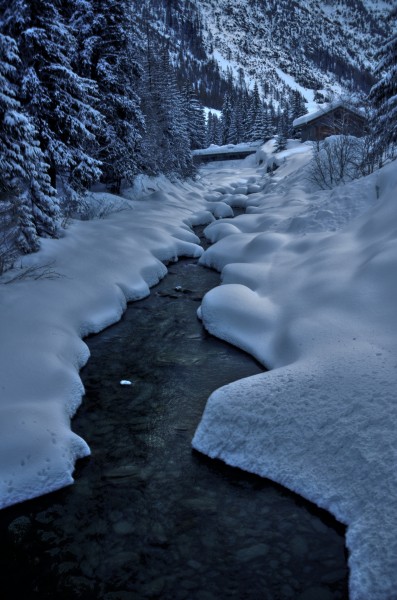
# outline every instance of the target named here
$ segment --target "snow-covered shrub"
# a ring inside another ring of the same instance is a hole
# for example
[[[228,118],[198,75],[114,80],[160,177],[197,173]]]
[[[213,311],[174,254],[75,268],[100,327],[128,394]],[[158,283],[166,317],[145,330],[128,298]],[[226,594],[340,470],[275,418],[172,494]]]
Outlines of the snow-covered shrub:
[[[126,200],[118,196],[106,192],[98,193],[86,192],[85,194],[81,194],[72,198],[66,195],[63,201],[61,197],[61,207],[63,210],[63,226],[67,227],[71,219],[86,221],[100,219],[104,219],[110,215],[132,209],[131,204]]]
[[[131,210],[131,206],[126,201],[115,199],[102,198],[87,194],[85,198],[85,202],[81,206],[79,214],[79,218],[84,221],[98,219],[103,219],[110,215],[128,210]]]

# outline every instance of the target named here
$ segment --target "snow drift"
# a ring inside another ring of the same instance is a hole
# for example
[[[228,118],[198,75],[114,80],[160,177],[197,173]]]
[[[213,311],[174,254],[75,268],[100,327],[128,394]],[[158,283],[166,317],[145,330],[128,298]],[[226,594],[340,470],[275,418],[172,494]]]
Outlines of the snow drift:
[[[193,441],[194,448],[228,463],[275,480],[326,509],[347,526],[351,600],[397,600],[397,509],[397,435],[396,431],[397,347],[397,210],[397,171],[395,162],[368,177],[328,191],[316,191],[306,176],[311,146],[294,143],[274,158],[271,142],[243,162],[207,164],[198,183],[143,185],[138,199],[130,195],[129,209],[92,222],[74,222],[61,240],[46,240],[40,253],[24,258],[24,269],[32,266],[48,276],[6,283],[17,271],[0,278],[0,508],[71,484],[75,460],[90,453],[86,443],[71,431],[70,422],[84,391],[77,371],[88,360],[88,350],[81,338],[119,320],[127,301],[144,297],[167,270],[162,261],[176,260],[179,255],[200,256],[202,264],[222,271],[222,285],[207,293],[198,312],[207,330],[251,353],[272,371],[233,383],[212,394]],[[205,233],[214,244],[203,254],[189,225],[209,222]],[[247,213],[230,220],[231,209],[243,206]],[[275,174],[267,174],[267,164],[278,164]]]
[[[205,295],[199,314],[208,331],[250,352],[272,371],[233,383],[217,391],[211,396],[193,441],[194,447],[210,456],[276,481],[328,510],[347,527],[347,544],[349,551],[351,600],[397,599],[397,544],[395,534],[397,527],[397,396],[397,171],[395,162],[373,175],[327,192],[313,191],[304,176],[305,155],[286,151],[286,160],[255,207],[233,221],[232,229],[226,229],[227,222],[211,224],[207,229],[208,235],[217,242],[204,253],[199,262],[221,270],[223,284]]]

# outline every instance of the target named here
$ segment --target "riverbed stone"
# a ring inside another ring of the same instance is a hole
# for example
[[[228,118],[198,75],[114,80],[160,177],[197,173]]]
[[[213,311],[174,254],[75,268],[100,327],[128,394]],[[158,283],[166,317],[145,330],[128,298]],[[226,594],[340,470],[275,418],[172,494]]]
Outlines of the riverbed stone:
[[[333,594],[328,588],[316,586],[317,587],[312,587],[306,590],[298,596],[297,600],[333,600]]]
[[[253,560],[263,558],[268,555],[270,548],[267,544],[262,543],[258,543],[248,547],[240,549],[236,553],[236,557],[239,561],[243,562],[247,562]]]
[[[117,522],[113,524],[113,530],[116,534],[121,535],[127,535],[133,533],[135,529],[134,525],[131,522],[124,520]]]
[[[141,586],[141,589],[143,596],[152,597],[156,597],[161,594],[164,588],[165,584],[165,577],[157,577],[146,583]]]
[[[303,559],[307,555],[309,547],[307,541],[304,537],[299,535],[300,536],[294,536],[290,542],[290,548],[293,555],[297,558]]]
[[[26,516],[20,516],[11,522],[8,527],[8,532],[14,544],[19,544],[23,543],[31,531],[32,527],[32,523],[30,518]]]

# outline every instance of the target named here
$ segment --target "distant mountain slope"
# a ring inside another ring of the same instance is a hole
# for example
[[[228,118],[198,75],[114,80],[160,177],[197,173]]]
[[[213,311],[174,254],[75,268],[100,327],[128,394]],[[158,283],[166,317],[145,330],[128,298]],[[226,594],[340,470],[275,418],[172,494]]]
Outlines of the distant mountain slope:
[[[211,107],[220,109],[225,92],[245,81],[248,85],[256,80],[262,85],[262,89],[271,96],[288,92],[288,86],[317,90],[355,90],[367,92],[373,82],[372,74],[376,59],[376,50],[395,25],[388,17],[394,0],[152,0],[148,2],[133,0],[138,27],[160,46],[166,45],[179,75],[179,80],[192,83],[201,101]]]
[[[273,70],[277,67],[291,75],[304,87],[318,89],[338,83],[345,87],[367,90],[372,81],[371,73],[375,62],[375,53],[380,43],[389,32],[391,25],[387,17],[393,2],[377,2],[373,0],[345,0],[321,2],[314,0],[201,0],[197,3],[201,10],[208,52],[217,51],[225,59],[240,65],[249,77],[274,80],[277,76]]]

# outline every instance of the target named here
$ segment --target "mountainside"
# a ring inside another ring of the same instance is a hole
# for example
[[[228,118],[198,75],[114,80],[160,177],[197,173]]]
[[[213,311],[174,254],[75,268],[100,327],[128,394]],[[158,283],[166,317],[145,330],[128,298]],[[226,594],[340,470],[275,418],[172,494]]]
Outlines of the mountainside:
[[[396,25],[388,16],[393,5],[393,0],[342,0],[321,2],[317,0],[157,0],[145,6],[136,2],[136,15],[160,40],[166,41],[181,77],[194,83],[201,101],[214,108],[221,108],[221,98],[230,83],[238,86],[244,80],[251,87],[255,79],[261,84],[265,95],[289,92],[287,86],[326,92],[348,90],[367,92],[373,82],[373,70],[376,63],[376,50]]]
[[[337,81],[345,87],[366,88],[371,81],[375,50],[389,29],[386,16],[388,12],[384,2],[375,13],[371,8],[372,4],[362,0],[333,2],[320,2],[316,0],[267,0],[261,2],[257,0],[242,0],[235,2],[228,0],[201,0],[201,5],[204,18],[208,49],[216,48],[223,56],[241,65],[250,77],[269,77],[277,66],[297,80],[304,87],[318,89]]]

